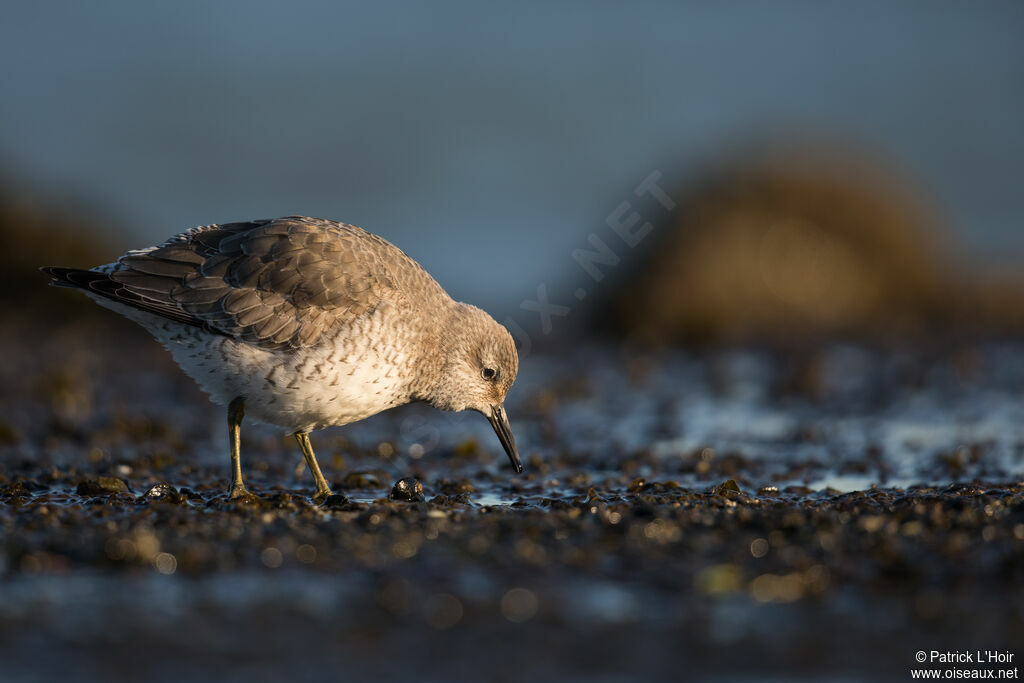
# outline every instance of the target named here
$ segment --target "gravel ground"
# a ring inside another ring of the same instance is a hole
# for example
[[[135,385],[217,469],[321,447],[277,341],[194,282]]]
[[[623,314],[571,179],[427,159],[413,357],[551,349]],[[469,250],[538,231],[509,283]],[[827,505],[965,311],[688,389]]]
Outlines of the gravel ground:
[[[508,404],[528,470],[515,477],[484,419],[410,407],[343,429],[314,434],[314,446],[337,495],[316,507],[294,443],[266,428],[243,428],[243,470],[259,501],[243,504],[226,500],[228,465],[224,420],[156,345],[131,330],[79,323],[48,331],[8,322],[1,343],[8,362],[0,372],[0,679],[14,681],[310,678],[456,680],[909,680],[917,650],[1004,650],[1024,657],[1024,409],[1015,398],[1024,381],[1024,347],[992,344],[916,353],[837,346],[796,357],[754,350],[644,355],[598,348],[528,358]]]

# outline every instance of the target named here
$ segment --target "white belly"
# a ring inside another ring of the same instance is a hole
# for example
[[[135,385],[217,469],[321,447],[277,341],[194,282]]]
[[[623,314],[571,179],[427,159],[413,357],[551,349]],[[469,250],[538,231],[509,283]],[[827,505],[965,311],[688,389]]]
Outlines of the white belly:
[[[285,428],[291,432],[312,430],[354,422],[409,401],[404,369],[405,356],[400,349],[342,340],[316,348],[296,351],[270,351],[102,299],[95,297],[98,302],[141,324],[169,350],[180,367],[218,404],[226,405],[239,396],[245,397],[245,417]]]

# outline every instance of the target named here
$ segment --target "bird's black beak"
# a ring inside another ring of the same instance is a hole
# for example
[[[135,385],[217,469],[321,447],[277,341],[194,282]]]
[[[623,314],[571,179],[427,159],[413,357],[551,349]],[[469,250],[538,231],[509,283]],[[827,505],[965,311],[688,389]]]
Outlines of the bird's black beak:
[[[509,422],[504,409],[503,405],[491,405],[491,414],[487,417],[495,431],[516,473],[521,473],[523,469],[516,446]]]

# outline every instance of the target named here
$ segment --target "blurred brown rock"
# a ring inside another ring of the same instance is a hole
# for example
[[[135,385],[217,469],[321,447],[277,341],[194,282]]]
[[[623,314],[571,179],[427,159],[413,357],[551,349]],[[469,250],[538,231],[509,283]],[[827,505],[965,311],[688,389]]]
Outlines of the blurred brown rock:
[[[944,332],[959,336],[963,334],[1015,332],[1024,328],[1024,278],[972,272],[945,247],[938,219],[906,183],[883,165],[842,153],[772,153],[733,160],[699,180],[689,191],[677,194],[683,201],[653,234],[650,247],[620,281],[611,298],[600,304],[615,335],[631,341],[656,344],[764,342],[790,344],[829,338],[894,339]]]
[[[0,233],[3,237],[3,248],[0,252],[0,285],[4,294],[0,308],[5,317],[34,318],[51,320],[94,316],[100,308],[84,297],[72,297],[47,286],[49,279],[38,267],[45,265],[59,265],[89,267],[110,261],[120,253],[112,233],[95,211],[51,198],[45,198],[22,188],[7,175],[0,174]]]

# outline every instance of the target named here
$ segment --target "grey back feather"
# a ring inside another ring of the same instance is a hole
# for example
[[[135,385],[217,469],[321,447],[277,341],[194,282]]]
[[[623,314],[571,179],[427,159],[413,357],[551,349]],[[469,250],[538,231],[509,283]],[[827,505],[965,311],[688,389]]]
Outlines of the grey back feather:
[[[419,265],[390,243],[355,226],[321,219],[293,216],[278,219],[205,226],[181,234],[153,249],[126,253],[108,275],[125,293],[125,303],[177,320],[185,319],[209,329],[268,349],[299,348],[313,345],[332,330],[368,314],[385,301],[400,306],[410,305],[410,295],[417,299],[448,298],[438,284]]]

